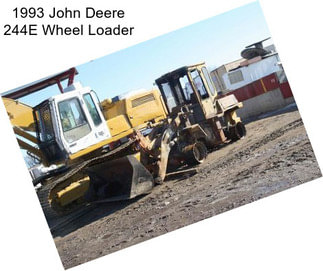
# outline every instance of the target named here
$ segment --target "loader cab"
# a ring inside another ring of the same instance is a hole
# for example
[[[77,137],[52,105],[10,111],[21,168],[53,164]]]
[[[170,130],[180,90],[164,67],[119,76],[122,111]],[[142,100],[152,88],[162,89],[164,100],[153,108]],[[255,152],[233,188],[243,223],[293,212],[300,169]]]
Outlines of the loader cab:
[[[192,111],[193,111],[194,121],[196,123],[214,117],[217,113],[214,104],[215,99],[217,95],[216,89],[206,68],[204,62],[196,65],[188,66],[183,67],[168,73],[157,79],[156,82],[161,92],[167,108],[171,116],[172,115],[176,114],[185,107]]]
[[[98,99],[94,91],[87,87],[83,87],[79,84],[74,84],[65,89],[64,93],[50,98],[34,108],[34,115],[36,126],[36,131],[40,149],[42,150],[49,164],[67,160],[70,155],[88,147],[111,137],[110,132],[100,108]]]

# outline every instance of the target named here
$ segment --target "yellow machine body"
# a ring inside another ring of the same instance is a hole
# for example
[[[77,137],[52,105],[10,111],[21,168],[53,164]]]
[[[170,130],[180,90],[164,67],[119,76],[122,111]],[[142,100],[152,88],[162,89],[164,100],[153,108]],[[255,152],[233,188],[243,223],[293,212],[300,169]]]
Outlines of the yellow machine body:
[[[166,118],[166,109],[164,106],[159,90],[152,90],[149,91],[133,95],[124,99],[113,102],[109,99],[107,99],[101,102],[102,107],[103,111],[105,117],[112,136],[115,136],[130,130],[133,128],[141,129],[146,127],[149,122],[155,123],[161,120]]]

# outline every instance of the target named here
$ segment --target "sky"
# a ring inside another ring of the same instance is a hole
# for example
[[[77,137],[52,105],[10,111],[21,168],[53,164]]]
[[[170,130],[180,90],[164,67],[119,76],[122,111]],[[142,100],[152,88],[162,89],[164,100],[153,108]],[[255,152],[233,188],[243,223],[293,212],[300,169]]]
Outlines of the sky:
[[[129,91],[140,89],[152,89],[155,79],[168,72],[182,66],[205,62],[209,70],[240,58],[240,52],[248,45],[271,36],[262,11],[258,1],[241,7],[169,33],[106,56],[88,62],[76,67],[79,73],[74,79],[84,86],[88,86],[95,90],[101,101]],[[52,86],[43,91],[21,98],[20,101],[32,106],[36,105],[48,97],[59,94],[58,86]],[[263,45],[270,44],[270,40]]]

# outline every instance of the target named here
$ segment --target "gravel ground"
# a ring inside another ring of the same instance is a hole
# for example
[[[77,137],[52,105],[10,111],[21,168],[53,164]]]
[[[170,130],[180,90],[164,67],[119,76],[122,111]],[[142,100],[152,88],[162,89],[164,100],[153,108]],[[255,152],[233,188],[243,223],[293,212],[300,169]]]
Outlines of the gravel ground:
[[[110,253],[171,231],[267,196],[320,177],[321,173],[298,111],[293,111],[251,122],[247,126],[247,136],[243,139],[228,145],[210,153],[206,161],[198,167],[198,173],[193,176],[183,176],[177,179],[168,180],[161,185],[155,187],[151,194],[134,200],[118,203],[103,204],[65,226],[53,232],[55,243],[62,261],[65,268],[69,268]]]

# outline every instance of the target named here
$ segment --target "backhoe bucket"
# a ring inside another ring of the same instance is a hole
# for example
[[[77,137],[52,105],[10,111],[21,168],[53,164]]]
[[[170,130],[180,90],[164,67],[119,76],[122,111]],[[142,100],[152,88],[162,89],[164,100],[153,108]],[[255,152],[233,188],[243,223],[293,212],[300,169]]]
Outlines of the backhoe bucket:
[[[107,201],[115,201],[129,199],[133,198],[139,195],[150,193],[154,184],[153,177],[149,171],[133,156],[129,155],[115,160],[105,162],[92,166],[87,169],[87,172],[90,178],[90,186],[86,196],[86,199],[90,201],[98,200]]]

